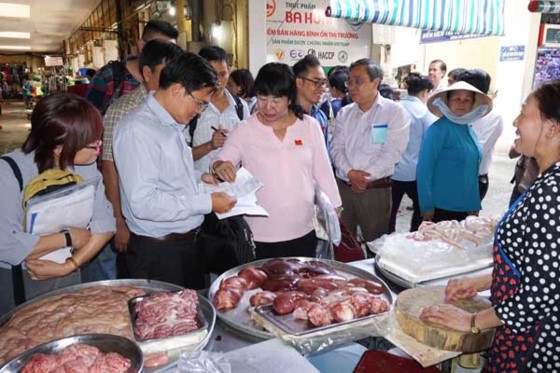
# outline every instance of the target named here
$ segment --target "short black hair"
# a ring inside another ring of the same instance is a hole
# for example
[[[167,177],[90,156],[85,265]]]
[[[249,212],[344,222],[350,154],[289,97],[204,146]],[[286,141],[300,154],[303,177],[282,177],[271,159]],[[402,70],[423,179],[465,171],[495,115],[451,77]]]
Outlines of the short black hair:
[[[408,94],[415,95],[425,90],[431,90],[435,87],[433,83],[429,77],[420,74],[416,72],[412,72],[404,80],[406,85]]]
[[[90,79],[94,77],[96,73],[96,70],[91,68],[87,68],[85,73],[86,77],[88,77]]]
[[[168,22],[161,20],[150,20],[145,26],[142,34],[142,38],[146,43],[154,38],[156,34],[161,34],[166,36],[171,39],[177,39],[178,33],[174,26]]]
[[[262,95],[266,96],[271,95],[277,97],[287,97],[290,104],[290,109],[299,119],[303,119],[303,108],[296,104],[296,93],[295,76],[290,66],[283,63],[272,62],[264,65],[259,71],[255,80],[255,91],[257,95]]]
[[[365,66],[367,70],[368,75],[371,81],[379,77],[379,83],[380,85],[384,75],[382,68],[376,63],[372,60],[367,58],[363,58],[356,61],[351,64],[349,69],[350,71],[356,67],[361,66]]]
[[[557,79],[551,80],[542,85],[530,93],[529,97],[533,97],[537,102],[541,117],[543,119],[553,120],[558,124],[560,124],[560,109],[558,105],[560,98],[560,80]]]
[[[439,59],[434,59],[436,60],[431,61],[429,65],[436,63],[438,63],[440,68],[440,70],[442,70],[444,74],[447,72],[447,66],[445,62],[443,60]]]
[[[247,69],[239,69],[232,72],[229,77],[234,83],[240,87],[239,96],[244,98],[247,97],[251,97],[255,96],[254,79],[252,73]]]
[[[158,39],[154,39],[146,43],[141,52],[139,59],[139,68],[141,75],[144,66],[148,66],[153,71],[157,65],[166,64],[171,60],[181,54],[185,53],[182,48],[175,44]]]
[[[347,82],[349,78],[348,73],[348,69],[338,69],[333,72],[329,72],[328,78],[330,86],[335,88],[339,91],[345,93],[347,92],[346,82]]]
[[[321,67],[320,62],[317,57],[311,54],[308,54],[297,62],[292,68],[293,72],[296,77],[303,77],[307,76],[309,68]]]
[[[159,86],[161,89],[165,89],[175,83],[181,84],[189,92],[195,91],[203,88],[210,87],[216,88],[218,85],[217,77],[215,71],[208,61],[197,55],[189,52],[185,52],[169,61],[161,71]]]
[[[454,81],[458,81],[458,77],[464,72],[467,70],[464,68],[456,68],[448,72],[448,78],[452,78]]]
[[[388,84],[381,84],[378,88],[379,94],[383,97],[394,101],[396,100],[394,88],[392,87]]]
[[[467,70],[462,73],[458,76],[457,81],[464,81],[473,86],[482,92],[487,94],[489,90],[491,82],[491,78],[489,74],[485,71],[481,69],[470,69],[472,70]]]
[[[226,64],[228,60],[227,53],[223,48],[216,46],[206,46],[201,49],[198,54],[203,58],[208,61],[211,62],[215,61],[222,62],[226,62]]]

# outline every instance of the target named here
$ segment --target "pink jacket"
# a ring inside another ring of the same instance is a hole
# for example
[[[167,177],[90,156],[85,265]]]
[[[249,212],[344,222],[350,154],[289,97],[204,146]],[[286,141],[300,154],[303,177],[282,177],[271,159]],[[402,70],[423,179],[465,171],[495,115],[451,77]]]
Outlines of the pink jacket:
[[[257,193],[258,203],[268,211],[269,217],[245,217],[252,230],[256,242],[277,242],[295,239],[305,235],[314,229],[312,218],[314,213],[314,183],[316,182],[329,198],[334,207],[341,207],[341,200],[328,156],[322,132],[316,120],[306,114],[303,120],[298,120],[288,128],[284,139],[280,142],[271,128],[261,123],[255,113],[246,120],[240,123],[229,136],[222,149],[217,155],[216,160],[231,161],[235,166],[240,163],[259,180],[265,185]]]

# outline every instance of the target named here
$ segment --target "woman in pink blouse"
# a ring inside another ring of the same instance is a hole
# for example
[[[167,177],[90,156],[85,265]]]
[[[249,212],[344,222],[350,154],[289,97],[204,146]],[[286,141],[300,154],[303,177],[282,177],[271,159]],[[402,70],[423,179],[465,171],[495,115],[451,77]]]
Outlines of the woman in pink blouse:
[[[212,166],[213,173],[225,181],[235,181],[236,168],[240,163],[265,185],[257,193],[258,203],[268,211],[269,217],[246,217],[247,221],[253,232],[256,248],[257,259],[275,257],[298,256],[314,257],[317,243],[313,224],[315,183],[324,191],[335,208],[340,208],[341,200],[328,157],[324,140],[318,121],[303,113],[302,108],[295,104],[296,90],[294,74],[289,66],[281,63],[268,63],[261,68],[255,80],[255,89],[257,96],[257,112],[238,126],[228,138]]]

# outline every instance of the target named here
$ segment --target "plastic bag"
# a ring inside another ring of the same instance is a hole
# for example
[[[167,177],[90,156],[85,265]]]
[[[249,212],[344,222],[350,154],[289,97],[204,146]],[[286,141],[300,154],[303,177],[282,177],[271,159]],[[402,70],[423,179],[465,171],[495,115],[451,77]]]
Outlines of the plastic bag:
[[[338,245],[341,240],[341,233],[338,216],[335,209],[331,203],[328,197],[324,192],[320,190],[319,186],[316,183],[315,188],[315,203],[318,223],[322,225],[329,239],[334,245]]]
[[[232,373],[231,364],[223,353],[203,351],[185,351],[181,353],[178,363],[178,372],[185,373]]]

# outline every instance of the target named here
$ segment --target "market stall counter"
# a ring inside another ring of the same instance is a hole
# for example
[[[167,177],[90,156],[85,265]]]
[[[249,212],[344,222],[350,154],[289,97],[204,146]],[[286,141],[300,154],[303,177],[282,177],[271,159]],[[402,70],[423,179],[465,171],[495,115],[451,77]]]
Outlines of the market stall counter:
[[[314,372],[313,367],[299,350],[272,338],[272,333],[269,337],[262,338],[250,333],[245,333],[220,319],[216,320],[216,311],[210,302],[203,296],[198,296],[202,309],[208,335],[199,336],[195,330],[196,337],[195,345],[186,350],[199,351],[203,349],[207,352],[220,354],[226,360],[231,360],[231,366],[239,367],[240,361],[235,357],[242,352],[247,356],[252,356],[253,369],[256,362],[264,362],[268,356],[270,362],[284,355],[297,371],[308,372]],[[388,315],[389,319],[389,331],[384,337],[419,362],[424,366],[433,365],[457,356],[460,352],[447,351],[435,349],[418,342],[400,331],[391,311]],[[353,273],[350,277],[370,275],[372,279],[377,279],[374,259],[359,261],[343,265],[348,273]],[[149,282],[142,280],[135,280],[129,283],[122,283],[118,281],[114,285],[123,285],[139,287],[149,293],[155,290],[161,290],[174,292],[182,290],[174,286],[169,287],[165,283]],[[172,361],[158,367],[150,368],[149,372],[163,372],[176,370],[178,364],[181,360],[178,355],[174,355]],[[336,342],[322,349],[322,355],[336,354],[338,345],[348,342]],[[128,288],[118,288],[114,295],[129,298],[140,294],[129,294],[132,290]],[[381,280],[383,291],[388,291],[388,295],[384,295],[385,299],[395,300],[398,293],[388,288]],[[283,367],[282,371],[286,371],[286,365],[278,364],[271,364],[267,366],[267,373],[273,373],[275,367]],[[90,291],[97,291],[89,285],[79,285],[75,290]],[[444,285],[448,279],[442,279],[423,285]],[[58,294],[63,295],[73,289],[61,289]],[[10,315],[5,315],[0,326],[4,326]],[[46,297],[32,301],[39,305]],[[134,338],[129,332],[120,332],[129,338]],[[123,314],[128,313],[125,307]],[[357,363],[358,357],[352,361]]]

